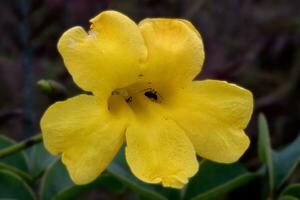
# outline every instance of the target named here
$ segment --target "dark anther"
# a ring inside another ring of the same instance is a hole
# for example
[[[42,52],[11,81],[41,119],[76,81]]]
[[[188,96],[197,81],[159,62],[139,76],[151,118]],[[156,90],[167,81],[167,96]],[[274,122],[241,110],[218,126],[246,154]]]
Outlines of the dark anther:
[[[131,103],[132,101],[132,97],[131,96],[127,98],[126,99],[125,101],[128,103]]]
[[[145,75],[142,74],[137,75],[141,77]]]
[[[149,91],[146,91],[144,94],[145,96],[149,98],[149,99],[153,101],[157,101],[158,100],[158,96],[156,91],[151,91],[153,90]]]

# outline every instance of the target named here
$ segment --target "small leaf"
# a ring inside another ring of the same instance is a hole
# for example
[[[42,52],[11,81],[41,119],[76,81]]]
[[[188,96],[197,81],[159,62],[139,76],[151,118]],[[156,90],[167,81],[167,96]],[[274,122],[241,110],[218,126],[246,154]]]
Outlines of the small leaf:
[[[28,166],[26,154],[22,151],[21,151],[11,155],[0,159],[0,169],[6,169],[13,172],[17,174],[26,180],[31,180],[31,178],[27,171],[29,171]],[[16,142],[8,138],[3,135],[0,135],[0,149],[6,148],[16,143]]]
[[[41,143],[33,146],[30,150],[30,157],[29,162],[30,172],[33,176],[34,177],[38,177],[42,172],[46,170],[46,168],[58,157],[53,156],[50,154],[48,152],[44,147],[43,143]]]
[[[68,173],[65,167],[60,160],[56,160],[58,161],[53,162],[47,170],[42,179],[42,182],[40,190],[41,200],[70,200],[75,198],[79,195],[86,192],[99,187],[102,187],[113,190],[115,192],[119,192],[123,190],[123,185],[119,183],[116,179],[106,174],[101,175],[98,179],[91,183],[86,185],[79,186],[74,184],[69,177]]]
[[[269,182],[269,187],[271,192],[273,191],[274,187],[274,172],[273,165],[272,150],[270,142],[269,131],[269,130],[266,118],[264,118],[266,117],[262,114],[259,115],[258,124],[259,129],[258,148],[258,152],[260,160],[264,163],[267,167]]]
[[[111,174],[121,181],[133,190],[137,191],[140,195],[147,197],[147,199],[161,200],[165,200],[170,199],[175,200],[180,198],[180,194],[179,190],[172,189],[168,188],[163,188],[163,187],[159,185],[147,184],[141,181],[134,176],[131,172],[129,168],[125,159],[124,147],[123,147],[110,165],[109,164],[108,170]]]
[[[277,189],[279,189],[296,168],[300,161],[300,133],[298,136],[293,142],[283,149],[279,151],[273,151],[273,159],[274,173],[275,185]]]
[[[67,189],[63,191],[58,194],[57,195],[55,199],[58,200],[69,200],[74,199],[79,196],[79,195],[87,192],[97,188],[106,188],[106,189],[115,193],[119,193],[124,191],[124,185],[108,174],[103,173],[100,177],[93,182],[87,185],[79,186],[75,186]]]
[[[0,169],[0,200],[1,198],[10,199],[31,200],[35,199],[32,191],[28,185],[18,176],[15,174],[11,172],[6,170]]]
[[[0,161],[12,166],[13,166],[23,171],[28,171],[28,168],[26,156],[24,153],[25,152],[20,152],[13,155],[0,159]],[[16,142],[8,138],[3,135],[0,135],[0,149],[6,148],[16,143]]]
[[[300,184],[292,184],[294,185],[290,185],[286,187],[280,195],[281,196],[291,196],[297,198],[295,199],[300,199]]]
[[[199,171],[190,181],[187,187],[185,194],[185,199],[201,200],[212,199],[217,197],[232,190],[241,186],[252,180],[258,176],[258,174],[248,172],[241,164],[237,163],[229,164],[222,164],[216,163],[209,161],[205,160],[201,162]]]

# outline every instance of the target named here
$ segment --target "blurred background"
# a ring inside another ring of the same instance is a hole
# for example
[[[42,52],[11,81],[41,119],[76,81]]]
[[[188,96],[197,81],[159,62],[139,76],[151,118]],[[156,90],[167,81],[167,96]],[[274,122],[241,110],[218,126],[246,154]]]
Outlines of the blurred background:
[[[204,41],[206,53],[206,60],[202,73],[196,78],[200,79],[218,79],[236,83],[252,91],[255,98],[255,112],[247,130],[252,142],[251,146],[242,160],[250,170],[256,170],[259,165],[256,148],[257,134],[257,114],[264,111],[270,126],[272,147],[278,149],[295,139],[300,129],[300,0],[149,0],[25,0],[2,0],[0,6],[0,132],[19,141],[39,132],[39,120],[41,115],[50,104],[56,100],[65,98],[65,93],[49,97],[38,89],[36,82],[41,79],[52,79],[67,87],[69,97],[80,93],[80,89],[76,87],[64,66],[56,47],[57,40],[65,30],[77,24],[89,29],[89,20],[103,10],[111,9],[123,12],[137,22],[144,18],[151,17],[161,17],[184,18],[189,20],[195,25],[202,35]],[[250,193],[252,189],[251,184],[246,187],[230,193],[228,199],[254,199],[255,195]],[[97,195],[102,195],[106,192],[97,190],[88,195],[83,199],[96,199]],[[299,170],[292,178],[296,181],[300,180]],[[108,199],[113,198],[113,194],[107,194]],[[249,193],[248,197],[243,196],[245,191]]]

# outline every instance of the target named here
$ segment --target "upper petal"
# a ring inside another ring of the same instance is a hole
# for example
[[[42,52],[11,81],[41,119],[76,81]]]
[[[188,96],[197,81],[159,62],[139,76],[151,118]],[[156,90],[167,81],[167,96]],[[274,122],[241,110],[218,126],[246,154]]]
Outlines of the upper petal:
[[[164,186],[176,188],[182,188],[187,183],[189,178],[193,176],[198,171],[198,164],[195,151],[192,144],[181,128],[172,120],[162,113],[158,107],[152,106],[153,102],[148,102],[141,107],[148,110],[142,113],[130,124],[126,131],[126,139],[127,143],[126,152],[126,158],[132,172],[140,179],[148,183],[162,183]]]
[[[251,92],[236,85],[221,81],[216,81],[209,80],[205,81],[195,81],[189,86],[179,91],[177,95],[172,97],[165,107],[176,121],[186,132],[193,143],[196,150],[199,155],[206,158],[217,162],[228,163],[238,160],[248,147],[250,142],[249,139],[243,130],[247,125],[251,117],[253,109],[253,98]]]
[[[74,27],[66,31],[61,37],[58,43],[58,49],[63,58],[65,65],[76,83],[85,90],[94,92],[95,94],[107,92],[109,94],[113,89],[123,87],[136,81],[140,72],[140,68],[139,64],[146,56],[147,51],[144,42],[143,38],[136,24],[126,16],[116,11],[106,11],[101,13],[97,16],[91,19],[91,30],[87,34],[82,27]]]
[[[123,121],[115,119],[107,110],[107,106],[103,103],[98,101],[95,97],[86,95],[80,95],[61,102],[56,103],[49,107],[41,119],[41,126],[45,147],[53,154],[62,153],[62,161],[67,167],[69,173],[73,181],[78,184],[84,184],[92,181],[106,168],[113,158],[122,144],[126,125]]]
[[[159,18],[155,19],[146,19],[140,22],[139,26],[145,41],[148,51],[148,56],[144,66],[144,77],[150,81],[157,81],[178,86],[191,81],[201,70],[204,60],[204,50],[202,40],[199,32],[195,29],[191,23],[185,20],[177,19],[166,19]]]

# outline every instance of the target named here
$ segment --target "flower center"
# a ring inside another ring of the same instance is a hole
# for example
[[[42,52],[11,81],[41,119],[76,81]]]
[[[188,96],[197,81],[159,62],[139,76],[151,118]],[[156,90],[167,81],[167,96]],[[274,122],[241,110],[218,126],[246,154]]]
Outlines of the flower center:
[[[133,97],[137,97],[137,96],[142,94],[143,93],[145,97],[146,97],[150,100],[154,102],[159,103],[161,102],[162,98],[158,92],[158,91],[153,88],[149,88],[143,89],[139,91],[132,93],[133,91],[130,90],[130,88],[121,88],[123,89],[118,89],[112,92],[112,95],[118,95],[122,97],[123,97],[126,102],[126,103],[130,103],[133,101]]]
[[[114,90],[111,95],[111,96],[108,101],[109,109],[109,110],[113,112],[117,112],[121,110],[122,108],[122,103],[124,106],[124,100],[127,105],[132,109],[130,110],[136,111],[141,109],[144,110],[145,102],[149,101],[149,100],[154,103],[161,103],[163,99],[158,90],[154,88],[152,84],[150,83],[138,83],[127,87]]]

